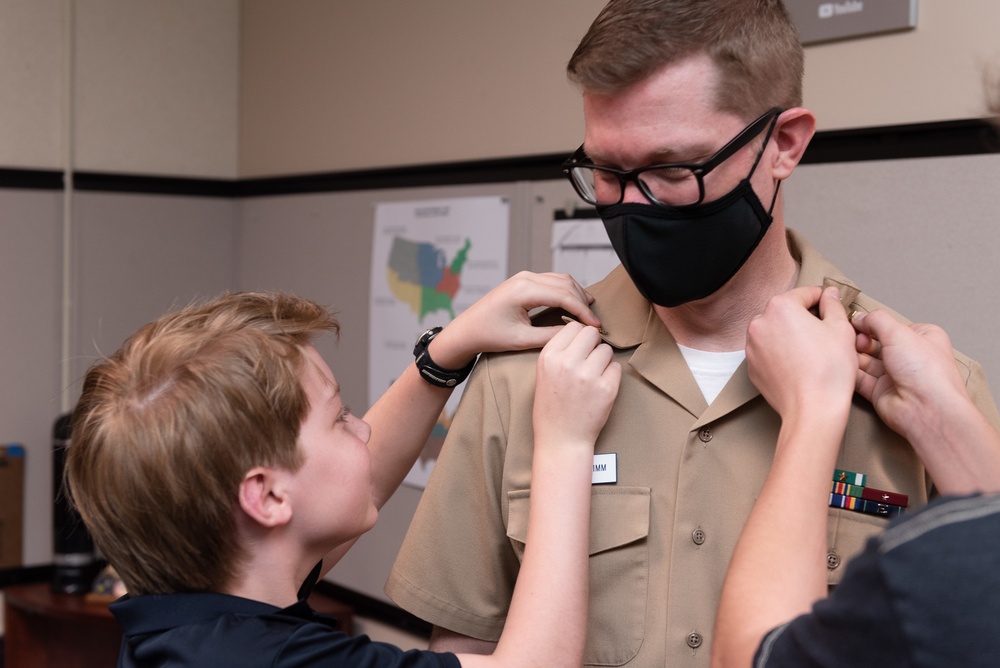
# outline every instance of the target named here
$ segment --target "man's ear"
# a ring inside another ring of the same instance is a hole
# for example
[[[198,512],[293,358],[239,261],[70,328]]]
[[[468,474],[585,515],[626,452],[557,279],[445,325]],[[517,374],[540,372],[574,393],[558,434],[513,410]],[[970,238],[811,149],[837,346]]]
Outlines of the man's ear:
[[[240,507],[249,518],[260,525],[269,528],[286,524],[292,517],[291,497],[286,493],[284,484],[285,476],[283,470],[265,467],[256,467],[246,473],[239,487],[238,496]]]
[[[812,112],[805,108],[797,107],[786,110],[780,115],[773,134],[778,150],[774,157],[772,173],[775,179],[782,180],[788,178],[799,163],[807,147],[815,132],[816,120]]]

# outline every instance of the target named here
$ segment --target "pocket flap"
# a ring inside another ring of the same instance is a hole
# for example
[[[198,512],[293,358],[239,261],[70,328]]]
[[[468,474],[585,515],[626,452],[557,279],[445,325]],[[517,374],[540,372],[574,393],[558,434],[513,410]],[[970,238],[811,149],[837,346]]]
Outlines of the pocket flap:
[[[591,514],[589,544],[589,554],[595,554],[644,539],[649,535],[650,489],[643,487],[619,487],[593,486],[591,496]],[[530,490],[515,490],[507,493],[509,506],[507,536],[521,543],[526,543],[528,524]]]

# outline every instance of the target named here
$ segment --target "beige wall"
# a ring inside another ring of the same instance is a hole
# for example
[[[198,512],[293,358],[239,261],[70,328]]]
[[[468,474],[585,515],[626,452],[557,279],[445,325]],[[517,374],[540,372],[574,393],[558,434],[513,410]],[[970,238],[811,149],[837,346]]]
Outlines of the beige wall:
[[[64,90],[63,63],[65,59],[63,39],[63,6],[59,0],[0,0],[0,112],[0,167],[37,168],[55,168],[63,165],[64,141],[62,126],[62,98]]]
[[[572,151],[582,138],[582,123],[578,93],[565,81],[564,64],[605,0],[506,0],[502,2],[459,0],[374,0],[354,2],[243,0],[241,176],[252,176],[351,169]],[[821,130],[967,118],[982,115],[980,62],[999,61],[1000,2],[993,0],[919,0],[918,27],[912,31],[807,47],[806,104],[816,110]]]
[[[578,95],[564,77],[564,67],[574,47],[606,0],[422,0],[370,0],[362,2],[244,0],[243,26],[240,175],[246,176],[325,171],[561,152],[575,147],[583,131]]]
[[[82,170],[178,176],[229,178],[295,174],[567,152],[581,140],[582,124],[578,94],[564,79],[564,63],[605,0],[368,0],[364,2],[305,0],[0,0],[0,167],[60,169],[66,161],[67,65],[72,62],[73,161]],[[980,64],[1000,61],[995,36],[1000,25],[1000,2],[993,0],[920,0],[918,26],[914,31],[807,47],[806,103],[818,113],[821,130],[966,118],[982,114]],[[72,39],[64,28],[72,7]]]
[[[918,0],[918,27],[912,31],[806,47],[805,103],[817,112],[820,129],[863,127],[971,118],[984,115],[982,67],[990,62],[1000,66],[1000,3],[995,0]]]
[[[219,178],[233,178],[237,175],[239,92],[239,0],[0,0],[0,168],[62,169],[67,160],[67,120],[72,113],[72,160],[78,169],[88,171]]]
[[[75,113],[75,161],[85,170],[219,177],[234,177],[237,158],[239,39],[239,1],[231,0],[76,0],[74,73]]]

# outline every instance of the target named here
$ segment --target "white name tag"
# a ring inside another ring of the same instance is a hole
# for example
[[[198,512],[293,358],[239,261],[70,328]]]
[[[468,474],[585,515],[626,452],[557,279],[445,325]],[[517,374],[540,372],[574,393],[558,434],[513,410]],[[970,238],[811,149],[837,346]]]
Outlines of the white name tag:
[[[592,484],[608,484],[617,482],[617,453],[607,453],[605,454],[595,454],[593,460]]]

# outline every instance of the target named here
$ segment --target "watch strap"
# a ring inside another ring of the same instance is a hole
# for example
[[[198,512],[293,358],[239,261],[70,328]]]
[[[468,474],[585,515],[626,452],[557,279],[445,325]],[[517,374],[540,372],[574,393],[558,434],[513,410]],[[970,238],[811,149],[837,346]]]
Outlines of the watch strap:
[[[419,373],[424,380],[434,386],[445,388],[453,388],[468,378],[478,358],[473,358],[468,365],[460,369],[445,369],[436,364],[430,356],[428,349],[429,344],[443,328],[439,326],[426,330],[418,339],[414,348],[415,363]]]

